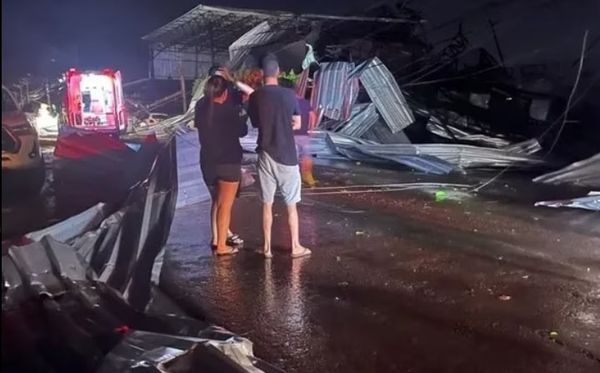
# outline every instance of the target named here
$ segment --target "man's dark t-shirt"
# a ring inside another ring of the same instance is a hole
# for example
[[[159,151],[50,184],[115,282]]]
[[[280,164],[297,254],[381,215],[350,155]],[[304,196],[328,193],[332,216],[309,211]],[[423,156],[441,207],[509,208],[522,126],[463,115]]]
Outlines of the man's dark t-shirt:
[[[259,129],[258,142],[258,152],[264,151],[279,164],[294,166],[298,164],[297,156],[292,125],[292,116],[301,114],[297,98],[293,90],[274,85],[268,85],[258,89],[250,96],[249,103],[249,114],[253,126]]]
[[[310,118],[310,113],[312,109],[309,101],[303,98],[298,98],[298,102],[300,111],[301,119],[301,128],[293,133],[296,135],[308,135],[308,130]]]

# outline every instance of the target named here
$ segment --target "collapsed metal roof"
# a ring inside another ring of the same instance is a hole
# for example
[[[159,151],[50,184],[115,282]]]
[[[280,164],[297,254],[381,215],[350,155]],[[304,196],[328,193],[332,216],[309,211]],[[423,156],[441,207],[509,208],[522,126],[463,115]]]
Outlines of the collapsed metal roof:
[[[206,48],[225,49],[250,29],[265,21],[269,22],[272,31],[276,29],[283,30],[293,30],[302,24],[309,25],[314,22],[334,21],[347,22],[369,22],[399,24],[404,23],[422,23],[420,19],[397,17],[391,18],[381,17],[344,16],[315,14],[298,14],[281,11],[270,11],[208,6],[200,4],[185,14],[141,38],[155,47],[160,48],[178,47],[185,48],[194,46]]]

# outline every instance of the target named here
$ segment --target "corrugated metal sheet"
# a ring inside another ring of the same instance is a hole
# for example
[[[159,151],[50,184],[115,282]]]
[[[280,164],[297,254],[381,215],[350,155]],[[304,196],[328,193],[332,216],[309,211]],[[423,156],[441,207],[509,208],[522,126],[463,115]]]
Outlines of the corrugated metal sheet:
[[[536,202],[534,206],[542,206],[555,208],[566,207],[573,208],[577,208],[594,211],[600,211],[600,193],[596,192],[590,192],[587,196],[565,200],[544,201]]]
[[[536,153],[542,150],[542,147],[536,139],[533,139],[517,143],[501,148],[501,150],[508,152],[531,155]]]
[[[309,72],[310,72],[308,68],[305,68],[300,75],[296,84],[296,92],[299,97],[305,97],[308,86],[309,76]]]
[[[428,156],[405,154],[381,154],[369,147],[379,145],[375,143],[354,138],[344,137],[337,135],[329,134],[327,140],[336,151],[351,160],[369,162],[379,164],[391,164],[396,163],[428,173],[439,174],[447,174],[456,169],[456,167],[444,161],[433,156]]]
[[[486,146],[489,146],[497,148],[511,145],[509,141],[505,139],[481,134],[470,133],[462,129],[449,125],[444,126],[438,118],[431,116],[426,126],[428,131],[440,137],[448,139],[453,139],[475,143]]]
[[[448,174],[453,171],[458,171],[457,167],[445,161],[434,156],[422,155],[417,156],[411,155],[383,155],[374,153],[364,152],[378,158],[390,160],[419,171],[431,174],[443,175]]]
[[[367,104],[359,104],[354,106],[352,110],[350,119],[347,121],[339,131],[339,133],[349,136],[356,137],[360,137],[372,128],[372,127],[380,118],[375,106],[372,102]]]
[[[383,159],[393,161],[426,172],[438,174],[445,174],[455,170],[471,168],[487,168],[513,166],[525,168],[542,164],[543,160],[525,153],[540,145],[534,139],[518,146],[521,151],[487,148],[467,145],[447,144],[380,144],[370,141],[329,135],[328,140],[339,153],[346,156],[352,152],[359,152],[379,160]]]
[[[357,78],[350,78],[349,76],[355,66],[353,63],[343,62],[322,63],[320,68],[315,75],[315,85],[313,89],[311,100],[311,104],[314,109],[318,111],[322,110],[324,116],[331,119],[338,120],[347,120],[350,116],[353,105],[358,95],[359,86]]]
[[[463,169],[470,168],[488,168],[512,166],[528,167],[542,164],[543,160],[523,152],[516,152],[511,150],[480,147],[468,145],[454,144],[376,144],[374,145],[358,145],[357,148],[362,151],[384,156],[414,155],[421,156],[433,156]],[[533,140],[527,143],[532,144]]]
[[[250,52],[251,48],[267,44],[278,38],[282,35],[282,31],[273,31],[268,21],[264,21],[259,24],[247,32],[231,44],[228,49],[230,57],[229,68],[234,69],[241,65]]]
[[[592,157],[572,164],[560,170],[539,176],[532,181],[536,182],[551,184],[570,184],[589,187],[600,187],[600,153]]]
[[[154,78],[159,79],[174,79],[179,78],[182,74],[185,79],[194,79],[198,77],[207,75],[208,71],[213,64],[213,59],[211,54],[207,52],[197,52],[193,49],[184,50],[184,51],[170,49],[166,49],[157,53],[152,60],[154,74]],[[215,56],[215,60],[228,60],[228,53],[219,52]]]
[[[404,96],[392,74],[386,66],[376,57],[361,64],[351,73],[350,77],[358,77],[365,88],[369,96],[390,129],[392,133],[396,133],[402,130],[415,121],[414,115],[408,105]]]
[[[412,142],[410,140],[403,131],[398,132],[394,134],[385,123],[381,118],[371,128],[371,129],[361,136],[361,138],[374,141],[378,143],[385,144],[409,144]]]

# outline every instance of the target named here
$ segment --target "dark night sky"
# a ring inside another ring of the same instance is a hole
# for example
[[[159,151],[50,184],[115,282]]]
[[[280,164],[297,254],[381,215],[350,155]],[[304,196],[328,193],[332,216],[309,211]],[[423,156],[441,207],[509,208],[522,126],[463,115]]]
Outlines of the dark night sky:
[[[124,70],[126,80],[135,79],[147,73],[146,62],[147,48],[140,39],[145,34],[191,9],[201,1],[195,0],[2,0],[2,73],[3,79],[30,73],[42,75],[52,75],[70,66],[85,68],[115,67]],[[240,0],[218,1],[204,0],[202,4],[257,8],[281,8],[283,3],[288,10],[322,11],[327,12],[337,11],[344,12],[348,3],[361,3],[358,1],[327,1],[328,8],[322,8],[322,1],[308,0],[289,0],[284,3],[279,0]]]
[[[373,0],[229,0],[32,0],[2,0],[2,81],[27,74],[54,76],[68,67],[92,68],[111,67],[124,71],[125,81],[145,76],[147,48],[140,39],[145,34],[184,13],[198,4],[270,9],[280,9],[319,13],[360,14],[361,4],[372,4]],[[414,0],[409,2],[413,8],[420,10],[428,20],[431,41],[452,36],[460,19],[466,20],[465,27],[473,44],[479,45],[495,50],[487,22],[488,17],[500,22],[497,29],[506,58],[513,63],[561,63],[569,66],[577,58],[584,29],[590,29],[590,42],[600,38],[600,0]],[[588,55],[587,68],[600,67],[600,44]]]

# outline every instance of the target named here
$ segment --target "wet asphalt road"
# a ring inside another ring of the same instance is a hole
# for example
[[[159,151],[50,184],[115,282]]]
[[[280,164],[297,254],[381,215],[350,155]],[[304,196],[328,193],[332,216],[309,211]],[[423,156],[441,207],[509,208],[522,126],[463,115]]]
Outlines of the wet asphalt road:
[[[26,180],[15,178],[7,191],[3,189],[2,200],[2,223],[1,228],[3,241],[17,239],[22,235],[44,228],[77,214],[101,202],[116,208],[128,197],[130,187],[148,174],[157,150],[154,144],[144,145],[137,153],[130,151],[120,154],[108,153],[103,157],[91,157],[84,160],[71,162],[59,168],[54,156],[54,145],[43,146],[46,178],[43,188],[35,192],[23,192]]]
[[[531,185],[522,177],[496,183],[481,195],[447,188],[447,199],[437,203],[433,196],[435,189],[384,191],[377,187],[364,188],[359,185],[436,180],[408,173],[353,166],[346,169],[319,167],[316,172],[323,185],[317,190],[305,190],[301,208],[301,237],[314,252],[311,258],[292,260],[288,257],[288,234],[281,205],[274,226],[275,259],[267,262],[252,252],[260,246],[260,205],[252,188],[246,190],[236,204],[233,228],[246,239],[246,250],[232,258],[213,258],[208,247],[208,201],[182,204],[177,211],[167,250],[161,285],[187,309],[254,341],[256,354],[291,372],[600,372],[600,215],[583,211],[531,208],[532,191],[545,192]],[[190,160],[184,179],[194,171]],[[473,180],[452,181],[468,184]]]

